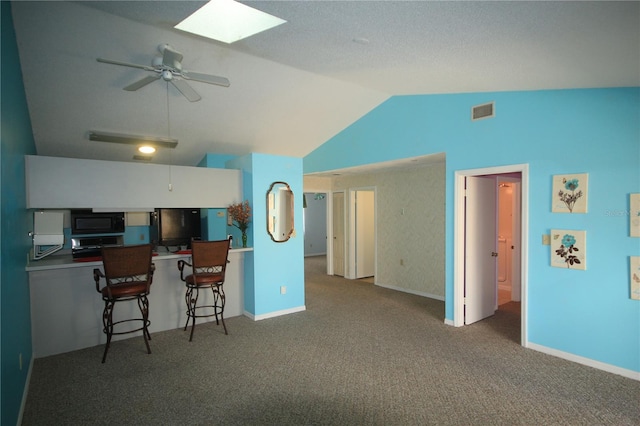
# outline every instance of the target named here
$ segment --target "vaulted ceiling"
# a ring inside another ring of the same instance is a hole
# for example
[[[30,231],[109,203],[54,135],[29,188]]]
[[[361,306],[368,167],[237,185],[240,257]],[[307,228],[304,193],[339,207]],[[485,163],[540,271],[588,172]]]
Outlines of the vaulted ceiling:
[[[602,87],[640,86],[640,2],[504,2],[360,1],[249,1],[243,3],[286,20],[285,24],[230,45],[175,30],[173,26],[205,3],[189,1],[134,1],[46,2],[16,1],[12,6],[21,64],[38,155],[123,161],[133,161],[134,146],[90,141],[87,133],[93,130],[134,135],[178,138],[176,149],[160,149],[151,162],[193,166],[207,153],[241,155],[251,152],[303,157],[393,95]],[[191,103],[162,79],[130,93],[122,88],[148,75],[149,71],[99,63],[97,57],[150,66],[159,44],[168,43],[183,54],[184,69],[227,77],[232,84],[228,88],[196,82],[189,82],[203,99]]]

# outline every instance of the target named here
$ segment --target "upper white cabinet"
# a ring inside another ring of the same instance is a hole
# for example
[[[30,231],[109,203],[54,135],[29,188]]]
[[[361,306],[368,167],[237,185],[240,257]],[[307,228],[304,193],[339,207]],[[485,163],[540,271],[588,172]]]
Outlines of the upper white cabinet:
[[[221,169],[118,162],[39,156],[25,156],[26,186],[27,208],[41,209],[64,208],[83,208],[114,209],[122,211],[131,211],[158,208],[189,207],[208,208],[222,208],[242,200],[242,176],[240,170]]]

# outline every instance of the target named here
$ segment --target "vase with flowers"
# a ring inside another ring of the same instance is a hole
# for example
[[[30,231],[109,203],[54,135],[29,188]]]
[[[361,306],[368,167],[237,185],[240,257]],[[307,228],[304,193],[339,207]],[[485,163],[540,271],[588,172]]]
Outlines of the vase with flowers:
[[[251,209],[248,200],[246,200],[243,202],[235,204],[231,204],[227,209],[229,215],[232,221],[232,225],[236,227],[241,231],[242,235],[242,247],[245,248],[247,247],[247,234],[246,232],[248,228],[251,216]]]

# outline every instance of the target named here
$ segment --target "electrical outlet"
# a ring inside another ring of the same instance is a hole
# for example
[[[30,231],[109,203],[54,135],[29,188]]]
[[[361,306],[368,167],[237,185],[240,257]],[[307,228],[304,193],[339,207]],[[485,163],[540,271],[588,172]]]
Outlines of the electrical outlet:
[[[286,294],[286,290],[287,290],[286,286],[281,286],[280,288],[280,292],[282,295]]]

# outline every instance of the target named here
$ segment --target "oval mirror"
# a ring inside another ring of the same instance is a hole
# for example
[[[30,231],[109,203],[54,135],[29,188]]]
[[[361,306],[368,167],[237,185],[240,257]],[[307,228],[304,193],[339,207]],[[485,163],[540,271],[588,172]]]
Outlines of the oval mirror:
[[[286,242],[292,234],[294,229],[294,200],[293,193],[287,183],[278,181],[271,184],[270,188],[267,192],[267,231],[271,238],[275,242]]]

